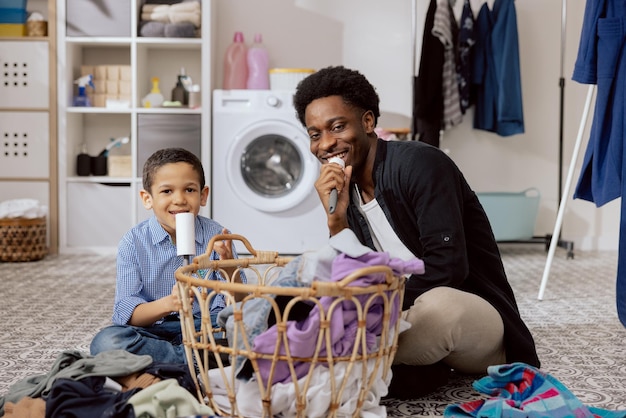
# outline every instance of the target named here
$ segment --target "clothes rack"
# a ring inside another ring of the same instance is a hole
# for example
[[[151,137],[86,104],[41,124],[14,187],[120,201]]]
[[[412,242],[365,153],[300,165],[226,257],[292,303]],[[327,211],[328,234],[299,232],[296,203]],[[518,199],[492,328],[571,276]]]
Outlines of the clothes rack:
[[[562,0],[561,15],[561,35],[560,58],[560,73],[559,82],[560,96],[559,119],[559,134],[558,141],[559,145],[558,166],[558,192],[557,197],[562,195],[563,187],[563,165],[564,121],[564,99],[565,87],[564,68],[565,46],[566,12],[566,0]],[[544,244],[547,252],[550,252],[550,248],[554,241],[554,245],[566,249],[566,256],[569,260],[574,258],[574,242],[561,239],[562,220],[556,224],[560,227],[554,230],[552,234],[547,234],[543,236],[534,236],[530,239],[509,241],[501,241],[508,243],[519,243]],[[413,68],[412,75],[413,95],[415,95],[415,79],[417,75],[417,53],[416,49],[418,32],[417,31],[417,0],[412,0],[412,34]],[[411,139],[416,139],[416,134],[413,123],[410,134]],[[413,97],[413,103],[415,103],[415,97]]]
[[[562,225],[565,208],[568,200],[575,167],[577,161],[588,116],[595,90],[595,85],[589,85],[587,96],[585,103],[577,137],[571,159],[565,186],[561,197],[553,234],[553,237],[558,237]],[[547,259],[537,299],[542,300],[544,295],[554,254],[559,241],[558,239],[553,239],[550,243]]]
[[[558,182],[558,192],[557,197],[562,196],[563,192],[563,155],[564,133],[564,99],[565,87],[564,68],[565,50],[566,28],[567,13],[566,4],[566,0],[562,0],[561,9],[561,36],[560,59],[560,73],[559,84],[560,94],[559,117],[559,159]],[[567,250],[567,259],[574,258],[573,248],[574,244],[570,241],[565,241],[561,239],[561,226],[557,221],[559,228],[554,230],[551,237],[546,237],[551,247],[556,236],[556,245]],[[559,203],[559,210],[561,205]]]
[[[558,192],[557,197],[563,196],[563,173],[564,161],[563,157],[564,141],[564,111],[565,83],[564,70],[566,30],[567,13],[566,4],[566,0],[562,0],[561,7],[560,71],[559,84],[560,97],[559,100],[559,131],[558,142],[559,146],[558,163]],[[517,242],[544,243],[550,259],[550,253],[554,253],[554,249],[550,250],[552,246],[566,249],[566,259],[574,259],[574,242],[561,239],[562,224],[563,220],[558,221],[558,213],[557,215],[557,222],[554,224],[559,226],[553,230],[552,235],[538,236],[526,241],[515,241]],[[557,213],[561,206],[559,203]]]

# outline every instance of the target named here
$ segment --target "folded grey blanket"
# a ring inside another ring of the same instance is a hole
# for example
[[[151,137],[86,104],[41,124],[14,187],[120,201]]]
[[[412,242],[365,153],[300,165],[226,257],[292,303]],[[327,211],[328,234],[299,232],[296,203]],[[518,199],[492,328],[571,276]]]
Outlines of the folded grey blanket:
[[[143,37],[158,37],[181,38],[191,38],[196,37],[195,27],[191,22],[171,23],[167,23],[152,21],[145,21],[140,22],[139,35]]]
[[[195,27],[193,23],[189,22],[181,22],[177,23],[171,23],[165,24],[165,37],[172,38],[191,38],[195,37]]]
[[[161,22],[153,21],[141,21],[139,28],[139,35],[143,37],[165,37],[165,23]]]

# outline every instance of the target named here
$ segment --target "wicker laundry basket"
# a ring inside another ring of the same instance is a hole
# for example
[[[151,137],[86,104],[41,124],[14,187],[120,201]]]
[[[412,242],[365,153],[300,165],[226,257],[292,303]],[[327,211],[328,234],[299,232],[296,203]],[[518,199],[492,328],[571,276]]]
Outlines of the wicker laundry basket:
[[[381,396],[385,395],[391,376],[390,368],[396,352],[405,277],[395,276],[388,266],[370,266],[358,269],[339,281],[315,281],[304,287],[277,286],[275,280],[282,272],[297,271],[287,264],[294,258],[280,257],[276,251],[256,251],[245,238],[239,235],[229,234],[215,236],[209,244],[206,253],[195,258],[192,263],[177,270],[176,277],[180,294],[192,292],[200,305],[202,324],[198,329],[194,324],[191,301],[184,297],[180,316],[186,357],[195,381],[199,400],[209,405],[218,415],[242,417],[251,415],[245,411],[253,411],[255,416],[271,417],[276,415],[305,417],[316,416],[362,416],[361,411],[371,406],[373,396],[377,407]],[[305,357],[291,355],[296,352],[287,336],[289,325],[294,326],[293,314],[304,305],[313,307],[310,314],[315,311],[313,322],[319,321],[319,327],[310,343],[312,355]],[[276,337],[272,341],[273,351],[260,353],[248,337],[250,330],[245,316],[257,314],[259,303],[264,304],[275,322]],[[349,306],[353,313],[357,311],[352,343],[339,356],[333,342],[333,321],[338,313],[344,315],[341,306]],[[223,239],[241,240],[252,256],[231,260],[209,260],[214,242]],[[225,328],[213,328],[210,317],[211,300],[218,294],[224,295],[228,309],[232,310],[231,325]],[[234,365],[238,358],[248,366],[249,380],[242,381],[233,366],[222,360],[227,356]],[[379,315],[380,327],[372,344],[371,328],[366,328],[372,315]],[[219,271],[228,278],[226,282],[199,278],[212,271]],[[364,276],[382,278],[376,284],[354,285]],[[246,284],[232,281],[243,271],[247,280]],[[285,411],[285,390],[291,394],[289,411]],[[274,378],[280,372],[289,376],[278,384]],[[234,268],[233,277],[228,277],[223,268]],[[320,397],[320,376],[326,397]],[[225,334],[229,344],[220,343],[219,338]]]
[[[35,261],[44,258],[48,252],[47,243],[47,229],[45,217],[31,219],[23,218],[4,218],[0,219],[0,261],[5,262],[14,262]]]

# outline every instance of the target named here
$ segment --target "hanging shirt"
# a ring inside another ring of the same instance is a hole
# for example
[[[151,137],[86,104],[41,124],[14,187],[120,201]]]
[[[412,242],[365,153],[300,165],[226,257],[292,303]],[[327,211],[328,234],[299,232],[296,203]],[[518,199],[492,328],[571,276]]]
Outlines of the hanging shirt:
[[[431,0],[425,19],[423,38],[419,68],[419,75],[414,78],[413,131],[420,141],[438,147],[441,127],[441,116],[443,111],[442,82],[442,73],[444,56],[443,45],[432,33],[434,18],[437,7],[437,0]]]
[[[490,131],[502,136],[508,136],[523,133],[524,129],[519,51],[517,23],[514,0],[496,0],[493,5],[493,9],[489,10],[488,4],[484,3],[480,10],[476,19],[475,31],[477,39],[473,72],[473,78],[477,91],[474,128]]]
[[[463,6],[459,27],[458,44],[458,80],[461,112],[464,114],[467,109],[473,104],[473,100],[471,88],[471,71],[473,59],[473,47],[475,43],[474,32],[474,17],[469,0],[465,0]]]
[[[438,0],[434,20],[432,32],[439,40],[443,46],[444,52],[444,56],[442,74],[442,88],[443,106],[442,123],[444,131],[462,122],[463,115],[461,111],[458,84],[456,60],[456,44],[458,37],[458,28],[449,0]]]

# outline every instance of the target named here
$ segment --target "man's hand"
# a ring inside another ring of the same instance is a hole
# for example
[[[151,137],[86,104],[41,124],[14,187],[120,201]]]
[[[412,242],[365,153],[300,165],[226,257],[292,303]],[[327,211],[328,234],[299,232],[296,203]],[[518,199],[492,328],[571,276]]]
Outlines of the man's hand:
[[[315,184],[316,190],[328,216],[328,225],[330,234],[333,235],[348,227],[347,218],[347,209],[349,202],[350,187],[349,187],[352,170],[352,166],[348,166],[343,169],[339,164],[322,164],[320,171],[320,175]],[[329,214],[329,200],[332,189],[336,189],[338,194],[337,205],[333,214]]]

